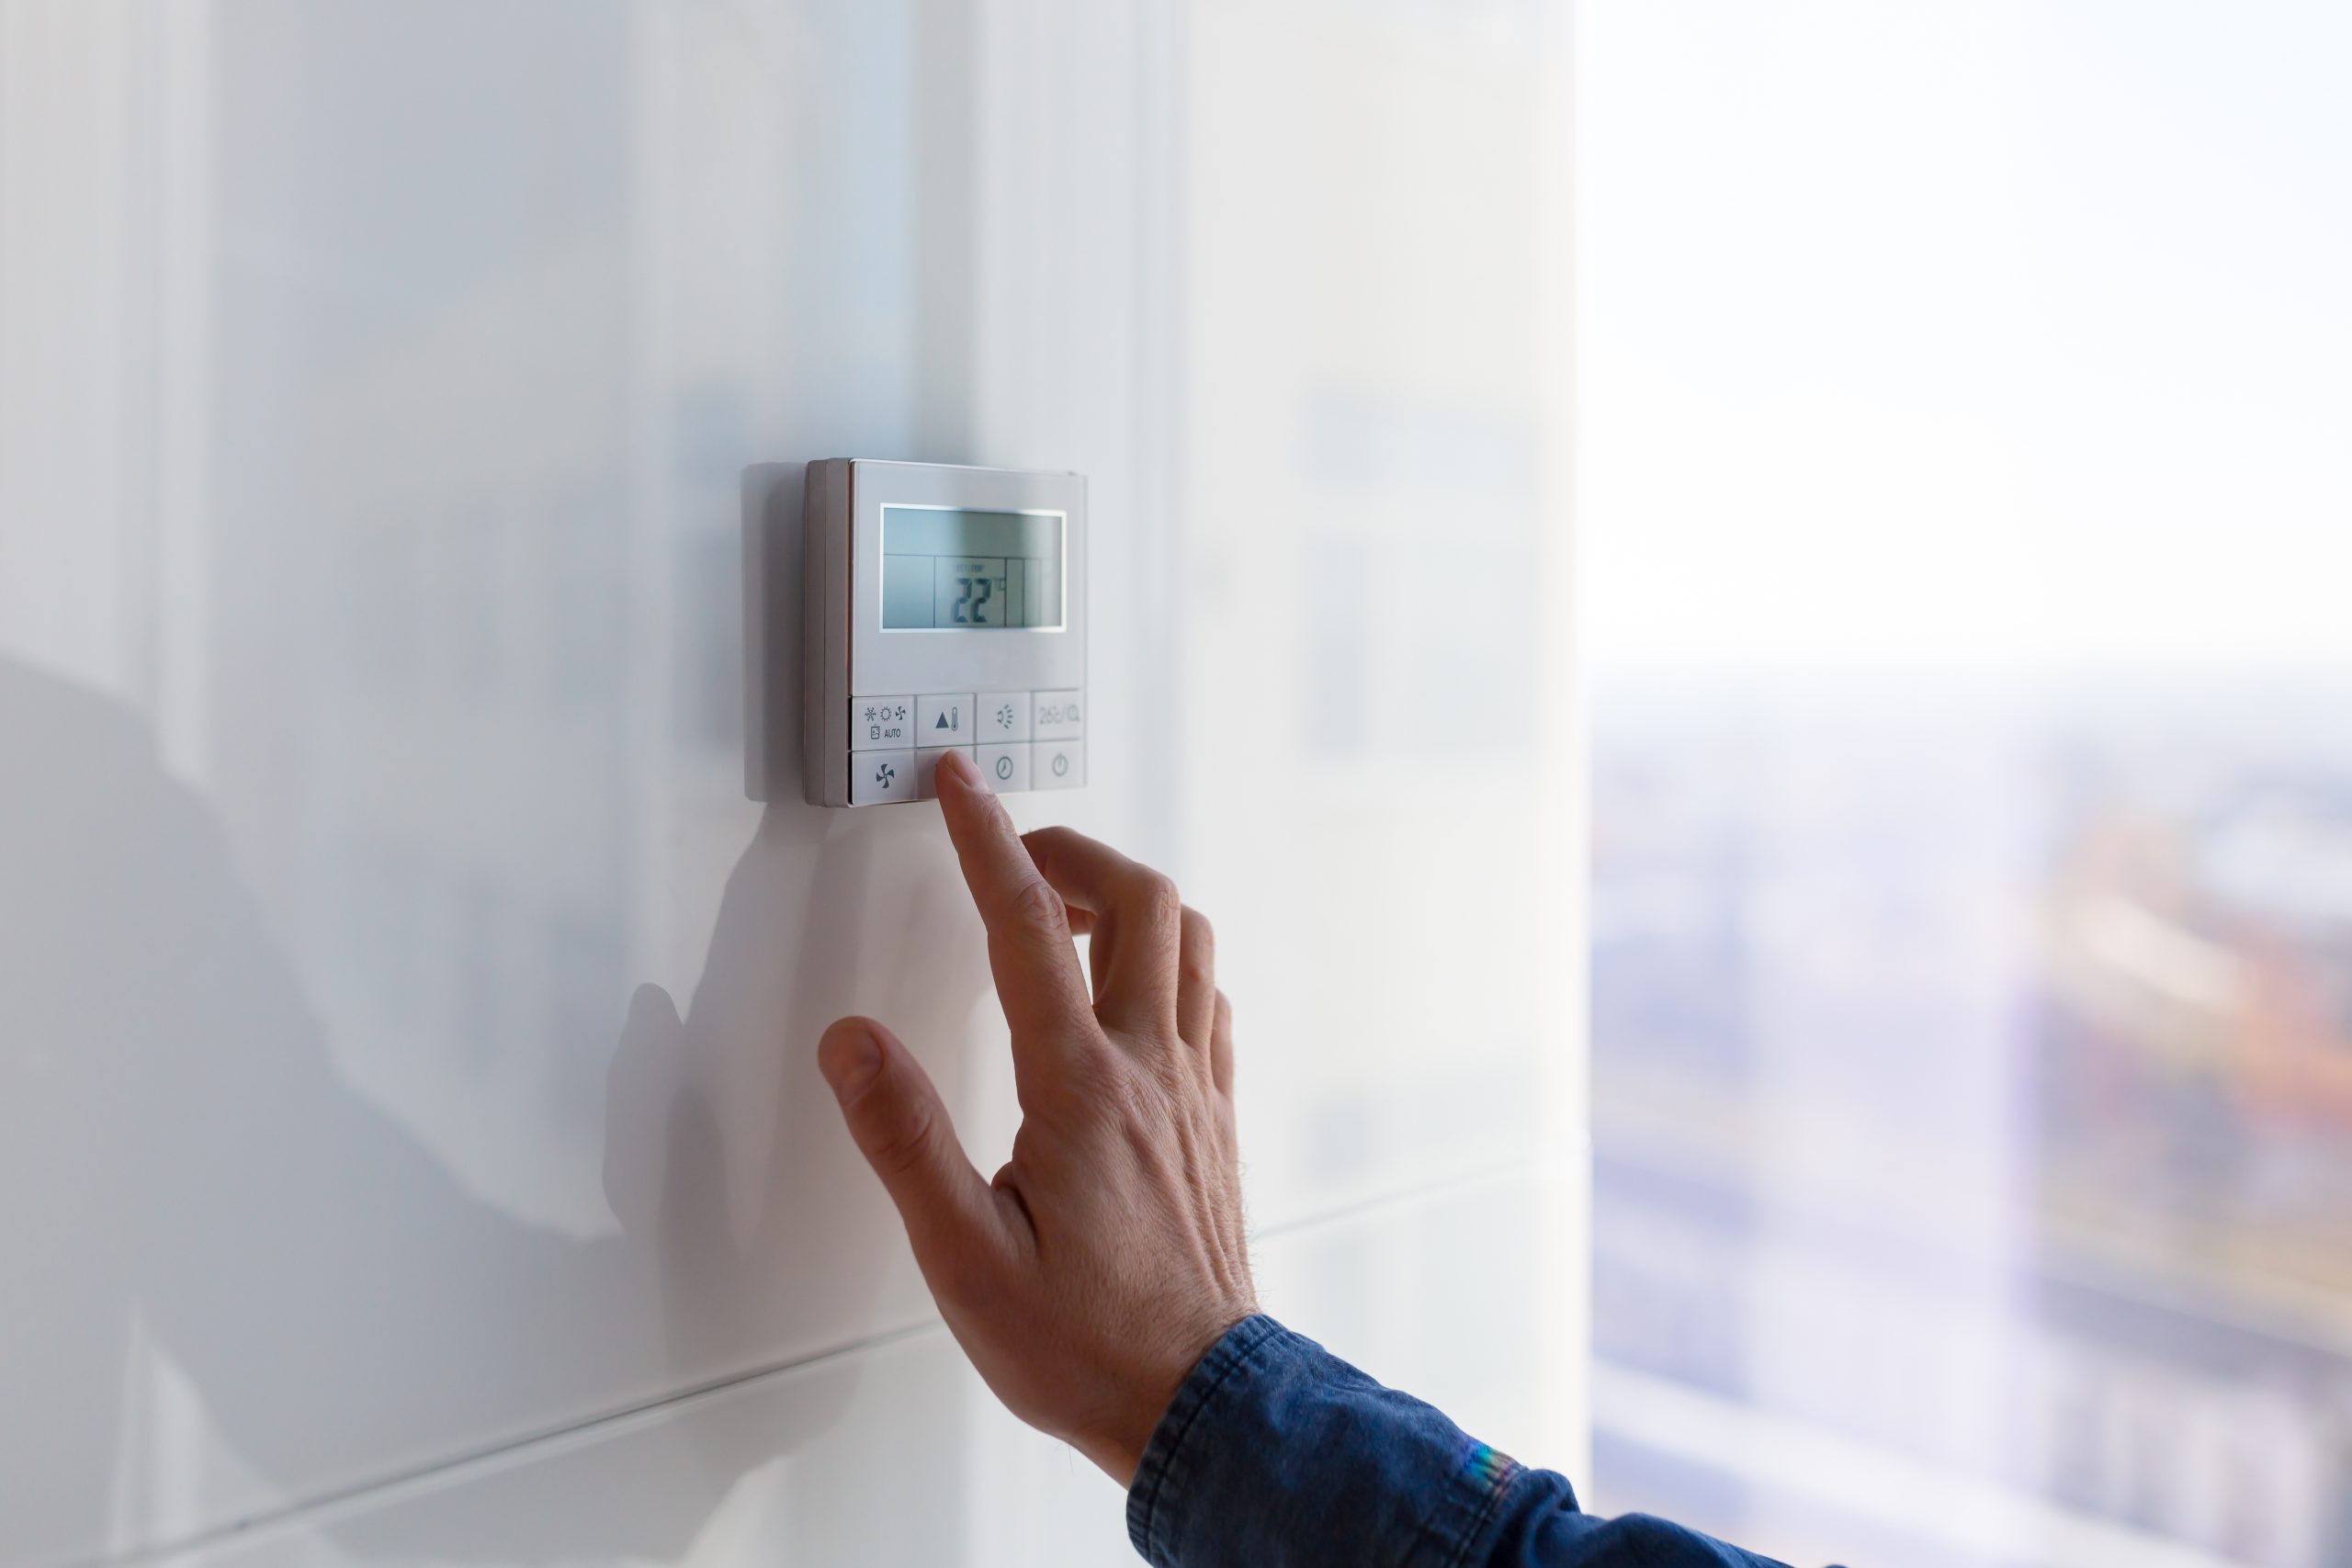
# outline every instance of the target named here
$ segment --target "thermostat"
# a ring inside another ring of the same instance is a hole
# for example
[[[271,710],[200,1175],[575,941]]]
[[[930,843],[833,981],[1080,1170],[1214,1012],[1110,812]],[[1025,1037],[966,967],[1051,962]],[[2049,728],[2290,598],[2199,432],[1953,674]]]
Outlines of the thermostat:
[[[916,801],[934,793],[933,769],[947,750],[962,750],[998,792],[1077,788],[1086,782],[1086,485],[1080,475],[837,458],[808,465],[804,485],[802,750],[805,795],[812,805],[856,807]]]

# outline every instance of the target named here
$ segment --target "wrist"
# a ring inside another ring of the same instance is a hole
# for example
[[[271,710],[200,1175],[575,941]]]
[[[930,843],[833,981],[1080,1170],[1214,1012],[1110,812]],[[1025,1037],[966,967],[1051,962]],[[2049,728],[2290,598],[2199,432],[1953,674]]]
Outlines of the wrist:
[[[1103,1419],[1069,1437],[1070,1443],[1123,1487],[1131,1487],[1157,1431],[1201,1364],[1233,1328],[1257,1314],[1254,1303],[1238,1303],[1205,1322],[1201,1329],[1176,1342],[1176,1348],[1122,1380],[1129,1392]]]

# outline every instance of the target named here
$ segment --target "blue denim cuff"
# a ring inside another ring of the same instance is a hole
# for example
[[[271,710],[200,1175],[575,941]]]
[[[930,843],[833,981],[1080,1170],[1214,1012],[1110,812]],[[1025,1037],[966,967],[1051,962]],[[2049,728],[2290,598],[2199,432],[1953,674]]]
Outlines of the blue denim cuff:
[[[1130,1540],[1153,1568],[1464,1568],[1494,1561],[1660,1568],[1772,1568],[1767,1561],[1661,1520],[1636,1516],[1608,1521],[1582,1514],[1568,1481],[1551,1472],[1527,1469],[1466,1434],[1430,1404],[1385,1386],[1270,1318],[1257,1314],[1234,1326],[1207,1352],[1181,1386],[1150,1438],[1127,1498]]]
[[[1187,1495],[1188,1483],[1199,1470],[1196,1454],[1186,1446],[1197,1425],[1265,1342],[1283,1332],[1281,1324],[1262,1314],[1243,1320],[1226,1333],[1194,1366],[1154,1430],[1130,1489],[1126,1511],[1129,1538],[1137,1551],[1156,1568],[1177,1568],[1171,1542],[1163,1525]]]
[[[1281,1568],[1341,1562],[1375,1568],[1460,1568],[1493,1536],[1520,1466],[1467,1436],[1434,1408],[1380,1383],[1269,1317],[1258,1314],[1229,1329],[1188,1376],[1151,1437],[1128,1497],[1130,1540],[1153,1568]]]

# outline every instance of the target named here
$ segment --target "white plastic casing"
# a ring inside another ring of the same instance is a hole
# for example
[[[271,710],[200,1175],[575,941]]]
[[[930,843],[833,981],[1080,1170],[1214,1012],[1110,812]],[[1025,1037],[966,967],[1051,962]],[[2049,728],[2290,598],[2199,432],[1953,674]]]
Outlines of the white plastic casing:
[[[832,459],[808,464],[805,473],[802,591],[802,774],[808,803],[842,807],[915,798],[900,783],[877,791],[873,778],[853,784],[852,758],[874,754],[853,734],[852,705],[856,698],[928,698],[926,717],[944,705],[935,699],[983,695],[1049,697],[1082,715],[1085,705],[1088,594],[1085,480],[1079,475],[856,459]],[[1064,610],[1060,627],[883,629],[882,515],[885,506],[942,507],[1056,515],[1063,522]],[[1073,787],[1084,782],[1083,723],[1072,726],[1030,782],[1033,788]],[[986,745],[989,735],[915,732],[912,748]]]

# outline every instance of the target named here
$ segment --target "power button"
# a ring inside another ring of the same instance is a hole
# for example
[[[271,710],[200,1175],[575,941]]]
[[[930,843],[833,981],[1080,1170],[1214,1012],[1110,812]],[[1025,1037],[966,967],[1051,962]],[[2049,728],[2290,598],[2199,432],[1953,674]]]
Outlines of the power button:
[[[1081,787],[1085,782],[1085,742],[1077,740],[1040,741],[1034,744],[1032,758],[1032,788],[1042,790]]]

